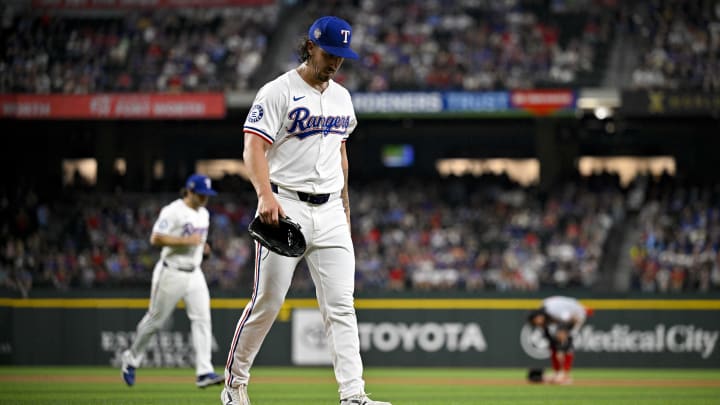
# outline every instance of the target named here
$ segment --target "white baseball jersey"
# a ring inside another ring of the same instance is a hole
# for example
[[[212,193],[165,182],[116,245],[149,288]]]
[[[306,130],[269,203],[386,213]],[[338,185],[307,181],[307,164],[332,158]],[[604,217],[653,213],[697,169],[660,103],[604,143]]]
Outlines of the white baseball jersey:
[[[186,205],[182,199],[178,199],[162,208],[151,232],[171,236],[186,236],[197,233],[201,235],[202,243],[194,246],[180,246],[176,247],[164,246],[161,252],[161,261],[165,262],[171,267],[187,269],[191,268],[198,269],[202,261],[205,242],[207,238],[209,225],[209,211],[204,207],[195,210]]]
[[[244,125],[244,132],[259,136],[272,145],[267,154],[271,182],[289,189],[314,194],[321,194],[339,192],[344,186],[344,180],[341,164],[341,155],[337,152],[356,126],[357,122],[350,94],[345,88],[331,80],[327,88],[321,93],[303,80],[297,71],[293,69],[268,83],[259,90]]]
[[[358,326],[353,304],[355,261],[350,228],[340,194],[345,184],[342,166],[342,145],[357,125],[354,110],[349,92],[331,79],[323,93],[311,87],[294,69],[265,85],[259,90],[244,126],[245,136],[258,136],[272,145],[266,152],[270,180],[277,185],[276,196],[285,213],[300,224],[308,246],[304,257],[314,283],[341,399],[364,392],[363,367],[360,355]],[[294,271],[301,258],[286,257],[267,251],[262,245],[256,243],[255,277],[252,296],[236,326],[226,366],[226,385],[232,387],[247,384],[250,378],[250,368],[265,338],[277,316],[292,282]],[[316,194],[331,194],[327,201],[318,204],[301,201],[297,192]]]
[[[152,338],[171,315],[180,299],[184,301],[191,324],[192,341],[195,352],[196,373],[198,376],[214,372],[214,368],[211,361],[212,333],[209,291],[205,277],[200,268],[209,225],[209,213],[205,207],[195,210],[186,205],[182,199],[178,199],[163,207],[153,227],[152,233],[174,236],[186,236],[197,233],[201,235],[202,242],[194,246],[171,247],[167,246],[162,247],[161,256],[153,269],[150,303],[147,313],[138,324],[134,341],[129,349],[123,353],[123,362],[134,367],[139,367],[143,361],[146,350],[151,343]]]
[[[547,297],[543,302],[543,306],[547,314],[551,317],[562,322],[569,322],[574,319],[576,322],[576,328],[583,324],[586,318],[586,309],[579,301],[571,297],[557,296]]]

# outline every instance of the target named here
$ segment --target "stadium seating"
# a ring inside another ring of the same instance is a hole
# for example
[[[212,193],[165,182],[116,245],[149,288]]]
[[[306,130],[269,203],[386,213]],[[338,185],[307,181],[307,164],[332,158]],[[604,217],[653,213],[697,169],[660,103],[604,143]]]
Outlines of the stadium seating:
[[[355,9],[344,3],[314,2],[310,14],[335,14],[347,17],[354,25],[354,41],[362,58],[361,63],[348,63],[339,79],[351,90],[366,91],[407,90],[462,90],[466,91],[523,88],[596,86],[600,84],[607,60],[607,53],[613,32],[612,20],[615,8],[608,6],[606,1],[552,2],[550,9],[544,1],[478,1],[408,2],[407,1],[360,2]]]
[[[444,2],[442,8],[436,2],[362,2],[357,6],[342,3],[342,10],[335,10],[325,2],[308,2],[307,14],[335,13],[352,17],[356,46],[363,57],[359,63],[348,63],[337,79],[352,90],[371,91],[396,90],[489,90],[503,88],[560,87],[598,85],[607,59],[605,55],[612,33],[610,22],[612,13],[596,5],[600,1],[586,1],[587,7],[562,8],[559,3],[548,11],[539,1],[467,2],[453,0]],[[0,93],[56,93],[79,94],[106,92],[178,92],[253,90],[252,75],[272,58],[265,58],[271,34],[276,28],[279,4],[269,6],[196,9],[172,9],[102,14],[63,14],[38,10],[4,17],[12,24],[3,30]]]
[[[639,88],[701,89],[709,91],[720,91],[720,8],[716,3],[708,1],[687,2],[667,0],[652,2],[634,2],[623,5],[624,13],[628,18],[628,29],[631,34],[640,59],[639,64],[633,72],[633,86]]]
[[[260,66],[268,44],[268,38],[276,22],[278,7],[274,4],[255,7],[171,9],[143,10],[134,12],[61,14],[55,12],[38,10],[4,16],[11,26],[4,28],[0,41],[2,56],[0,63],[0,93],[51,93],[84,94],[107,92],[196,92],[246,90],[251,76]]]
[[[393,0],[349,3],[310,1],[302,8],[306,15],[335,14],[348,18],[354,25],[354,46],[362,57],[358,62],[348,63],[336,78],[352,91],[447,90],[467,91],[524,88],[602,86],[607,68],[616,31],[625,32],[626,44],[638,54],[629,85],[638,88],[687,88],[713,90],[720,88],[720,11],[712,1],[684,2],[665,0],[654,2],[617,2],[612,0],[550,1],[537,0],[412,2]],[[276,31],[282,1],[262,6],[195,9],[167,9],[98,13],[61,13],[41,10],[15,11],[4,5],[0,68],[0,93],[54,93],[81,94],[107,92],[183,92],[255,90],[258,83],[252,80],[256,73],[274,69],[269,49],[288,54],[288,65],[294,65],[297,57],[282,46],[271,47],[272,33]]]
[[[712,186],[685,187],[665,181],[650,185],[644,204],[640,208],[637,220],[638,226],[637,237],[629,253],[632,259],[632,289],[651,293],[677,293],[690,291],[707,292],[720,286],[720,205],[718,205],[718,190]]]
[[[360,184],[352,189],[353,234],[357,259],[357,287],[359,291],[478,291],[534,291],[544,287],[567,287],[590,288],[594,284],[608,231],[614,222],[622,217],[622,195],[616,187],[591,188],[581,183],[571,183],[544,197],[533,188],[526,188],[510,183],[504,178],[491,176],[478,179],[460,178],[453,180],[410,180],[399,184],[383,181]],[[137,286],[148,283],[158,252],[148,241],[156,214],[174,196],[141,194],[111,195],[69,190],[65,201],[40,202],[32,194],[5,207],[3,215],[8,236],[0,253],[3,285],[25,293],[33,286],[53,287],[61,290]],[[214,253],[203,262],[208,283],[217,288],[231,290],[252,284],[252,243],[246,231],[255,209],[254,193],[248,189],[242,193],[232,193],[212,199],[209,208],[212,214],[210,238]],[[311,291],[312,284],[306,271],[302,268],[297,271],[293,291]]]

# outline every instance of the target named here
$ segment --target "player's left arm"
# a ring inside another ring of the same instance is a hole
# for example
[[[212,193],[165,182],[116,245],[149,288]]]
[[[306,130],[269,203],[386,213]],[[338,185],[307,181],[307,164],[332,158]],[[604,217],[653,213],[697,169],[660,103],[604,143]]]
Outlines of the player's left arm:
[[[342,142],[340,149],[341,155],[341,164],[343,173],[344,181],[344,186],[341,192],[342,203],[345,210],[346,216],[349,227],[351,223],[350,216],[349,191],[348,182],[348,178],[349,164],[347,156],[346,143]]]

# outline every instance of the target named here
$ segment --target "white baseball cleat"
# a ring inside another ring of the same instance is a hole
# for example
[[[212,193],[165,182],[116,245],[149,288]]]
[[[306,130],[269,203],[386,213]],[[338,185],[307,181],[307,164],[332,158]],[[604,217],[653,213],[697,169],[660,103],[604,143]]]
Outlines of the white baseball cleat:
[[[564,385],[568,385],[572,384],[573,380],[567,372],[561,372],[555,377],[554,382],[556,384]]]
[[[557,380],[559,373],[559,372],[555,371],[557,372],[553,372],[553,374],[544,376],[543,379],[544,382],[550,384],[555,383],[556,379]]]
[[[243,384],[236,388],[225,386],[221,392],[220,397],[222,405],[251,405],[247,391],[247,386]]]
[[[567,385],[572,384],[572,379],[568,373],[563,371],[561,371],[556,373],[550,378],[549,383],[554,384]]]
[[[361,394],[359,395],[355,395],[341,400],[339,405],[392,405],[391,403],[387,402],[380,401],[376,401],[371,399],[365,394]]]

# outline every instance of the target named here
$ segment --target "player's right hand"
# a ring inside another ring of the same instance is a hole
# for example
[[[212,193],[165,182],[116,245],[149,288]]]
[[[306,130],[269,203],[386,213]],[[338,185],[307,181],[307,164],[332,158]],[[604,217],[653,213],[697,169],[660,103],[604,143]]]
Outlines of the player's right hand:
[[[276,198],[274,194],[270,193],[270,194],[258,196],[258,215],[263,223],[275,225],[279,225],[279,218],[287,216]]]

